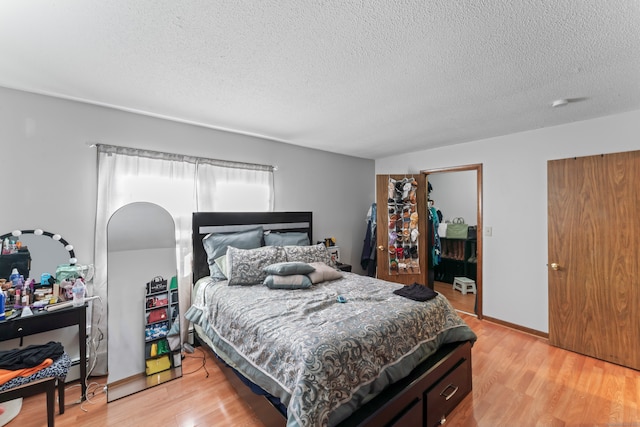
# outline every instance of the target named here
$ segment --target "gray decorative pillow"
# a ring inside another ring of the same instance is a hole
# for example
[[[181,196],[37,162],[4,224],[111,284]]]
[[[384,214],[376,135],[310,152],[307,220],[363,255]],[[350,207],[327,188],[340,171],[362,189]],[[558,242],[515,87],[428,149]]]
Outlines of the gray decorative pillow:
[[[303,274],[301,275],[312,273],[316,269],[308,263],[298,262],[282,262],[280,263],[272,264],[264,268],[265,273],[272,275],[282,275],[280,276]]]
[[[226,280],[225,275],[216,263],[216,259],[226,254],[228,246],[243,249],[250,249],[262,247],[263,227],[258,227],[247,230],[234,233],[211,233],[203,238],[203,245],[207,255],[207,261],[209,266],[211,278]]]
[[[272,289],[305,289],[311,287],[312,283],[308,276],[301,274],[294,275],[288,275],[284,276],[276,275],[270,275],[265,278],[264,283],[266,286]]]
[[[307,233],[301,232],[266,232],[264,236],[265,245],[278,246],[305,246],[310,245],[309,237]]]
[[[230,246],[227,249],[226,259],[227,263],[227,276],[229,285],[253,285],[262,283],[268,274],[264,272],[264,268],[272,264],[285,261],[285,255],[282,247],[271,246],[267,246],[254,249],[241,249]]]
[[[334,266],[334,263],[331,259],[329,252],[324,244],[316,244],[318,245],[304,246],[284,246],[284,250],[286,254],[286,259],[289,263],[295,261],[309,263],[318,262],[322,262],[330,266]]]
[[[334,268],[329,266],[324,263],[320,262],[317,262],[309,264],[316,269],[314,272],[308,274],[308,276],[311,280],[313,284],[321,283],[322,282],[331,280],[335,280],[343,277],[342,273]]]

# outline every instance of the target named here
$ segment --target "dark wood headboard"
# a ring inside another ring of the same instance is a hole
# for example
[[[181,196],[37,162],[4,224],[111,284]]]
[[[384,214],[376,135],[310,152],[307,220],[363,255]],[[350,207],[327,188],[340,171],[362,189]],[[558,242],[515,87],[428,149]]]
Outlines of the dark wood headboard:
[[[207,256],[201,240],[209,233],[228,233],[241,231],[261,225],[265,231],[284,232],[307,232],[310,241],[313,245],[312,234],[312,212],[195,212],[192,216],[193,262],[193,284],[199,279],[209,275],[209,267],[207,263]]]

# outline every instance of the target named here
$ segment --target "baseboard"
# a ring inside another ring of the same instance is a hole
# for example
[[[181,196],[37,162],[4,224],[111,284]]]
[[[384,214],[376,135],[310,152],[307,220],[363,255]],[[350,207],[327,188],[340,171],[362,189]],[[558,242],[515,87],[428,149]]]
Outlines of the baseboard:
[[[483,316],[483,320],[498,324],[506,327],[536,336],[543,338],[548,339],[549,337],[548,333],[525,327],[498,319],[487,316]]]
[[[80,364],[79,357],[78,359],[74,361],[72,359],[72,362],[68,370],[65,382],[70,382],[81,379],[80,378]]]

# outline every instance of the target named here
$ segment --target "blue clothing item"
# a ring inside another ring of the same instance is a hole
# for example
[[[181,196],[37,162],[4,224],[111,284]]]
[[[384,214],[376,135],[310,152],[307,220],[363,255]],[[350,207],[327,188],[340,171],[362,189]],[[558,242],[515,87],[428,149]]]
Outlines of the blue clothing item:
[[[376,242],[377,238],[376,233],[376,204],[373,203],[367,215],[367,227],[365,235],[361,257],[361,266],[367,273],[368,277],[375,277],[376,269]]]
[[[429,218],[432,225],[432,234],[434,238],[432,248],[432,266],[436,266],[440,264],[441,258],[441,244],[439,234],[438,235],[439,217],[437,211],[435,207],[429,207]]]

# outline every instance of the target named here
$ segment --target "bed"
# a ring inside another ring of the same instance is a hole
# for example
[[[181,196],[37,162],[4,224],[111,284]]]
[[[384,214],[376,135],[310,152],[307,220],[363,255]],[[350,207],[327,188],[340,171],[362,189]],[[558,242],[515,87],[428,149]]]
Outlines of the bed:
[[[265,424],[296,427],[309,426],[437,425],[471,390],[471,348],[476,336],[440,293],[427,301],[417,301],[394,294],[404,285],[335,270],[325,246],[312,243],[312,212],[269,212],[265,213],[193,213],[193,269],[194,287],[191,306],[185,315],[194,325],[198,341],[209,348],[250,387],[266,398],[274,409]],[[260,232],[262,237],[260,245],[255,241]],[[246,241],[245,234],[251,234],[252,242]]]

